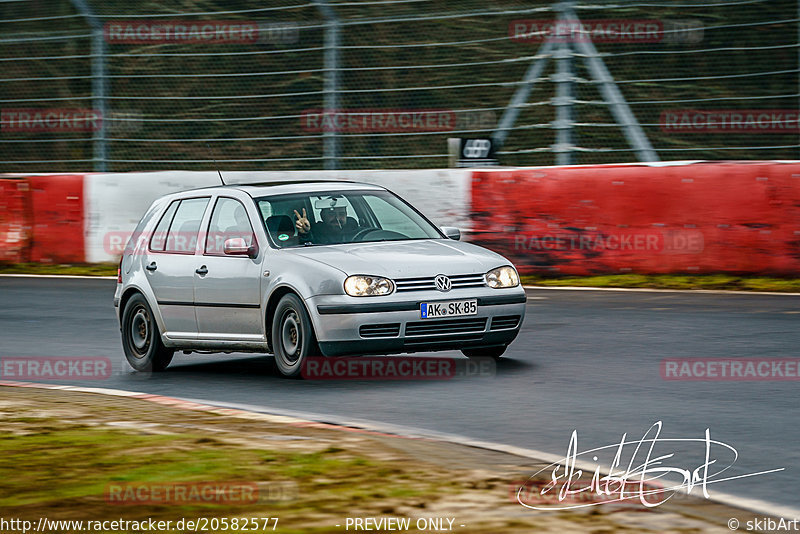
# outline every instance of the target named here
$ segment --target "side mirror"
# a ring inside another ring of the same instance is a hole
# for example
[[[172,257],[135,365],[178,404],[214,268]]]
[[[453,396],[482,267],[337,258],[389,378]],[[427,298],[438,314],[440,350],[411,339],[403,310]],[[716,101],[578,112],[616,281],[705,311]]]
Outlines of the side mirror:
[[[225,240],[223,248],[224,255],[243,256],[247,256],[253,259],[257,254],[257,248],[255,244],[248,246],[244,238],[230,238]]]
[[[454,240],[460,240],[461,234],[459,229],[455,227],[448,227],[444,226],[446,227],[441,227],[441,231],[444,233],[447,238]]]

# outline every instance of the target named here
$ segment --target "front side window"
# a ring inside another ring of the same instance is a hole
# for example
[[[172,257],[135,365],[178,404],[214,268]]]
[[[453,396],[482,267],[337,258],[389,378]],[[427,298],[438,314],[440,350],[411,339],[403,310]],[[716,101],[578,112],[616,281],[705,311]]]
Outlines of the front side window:
[[[165,251],[176,253],[194,253],[197,243],[197,239],[203,216],[210,198],[206,197],[204,198],[186,199],[181,201],[172,220],[167,237]]]
[[[277,247],[325,245],[330,244],[441,238],[439,231],[421,215],[395,195],[387,191],[344,191],[280,195],[257,198],[256,202],[263,217],[265,226],[272,241]]]
[[[247,246],[254,245],[254,233],[248,215],[242,203],[235,199],[226,197],[219,197],[216,202],[211,217],[205,247],[205,253],[212,255],[224,255],[224,244],[227,239],[236,238],[244,239]]]

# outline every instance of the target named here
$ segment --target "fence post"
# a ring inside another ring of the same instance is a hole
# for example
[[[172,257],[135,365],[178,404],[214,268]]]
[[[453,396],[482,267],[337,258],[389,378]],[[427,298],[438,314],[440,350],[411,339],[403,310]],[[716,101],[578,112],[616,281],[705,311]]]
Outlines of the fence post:
[[[574,21],[568,21],[564,11],[572,7],[572,2],[566,1],[558,6],[560,10],[557,19],[556,28],[560,27],[559,22],[564,23],[561,32],[567,32],[567,35],[561,35],[561,41],[554,55],[558,69],[552,80],[556,83],[556,97],[554,101],[556,116],[553,126],[556,131],[556,141],[553,149],[556,155],[556,165],[569,165],[573,163],[574,142],[573,137],[574,110],[572,49],[569,44],[573,38],[571,25]],[[554,33],[560,33],[557,28]],[[579,34],[578,39],[583,38]]]
[[[103,23],[95,15],[85,0],[71,0],[72,4],[86,19],[92,30],[92,90],[94,111],[100,115],[100,123],[93,133],[93,166],[95,172],[107,172],[107,143],[106,134],[109,117],[107,110],[107,90],[108,86],[106,56],[106,45],[103,32]]]
[[[314,0],[325,20],[324,53],[324,61],[325,77],[323,90],[324,94],[324,112],[336,112],[339,106],[338,97],[339,74],[338,69],[339,60],[340,28],[339,20],[334,10],[327,4],[327,0]],[[338,163],[339,141],[338,132],[332,130],[323,132],[324,146],[323,151],[324,165],[325,170],[338,170]]]

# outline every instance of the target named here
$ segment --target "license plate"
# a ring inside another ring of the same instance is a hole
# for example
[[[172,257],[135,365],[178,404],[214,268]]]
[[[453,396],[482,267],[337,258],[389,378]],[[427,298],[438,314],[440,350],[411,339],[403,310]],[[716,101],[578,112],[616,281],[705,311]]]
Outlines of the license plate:
[[[420,313],[421,319],[460,316],[477,315],[477,299],[467,300],[441,302],[421,303]]]

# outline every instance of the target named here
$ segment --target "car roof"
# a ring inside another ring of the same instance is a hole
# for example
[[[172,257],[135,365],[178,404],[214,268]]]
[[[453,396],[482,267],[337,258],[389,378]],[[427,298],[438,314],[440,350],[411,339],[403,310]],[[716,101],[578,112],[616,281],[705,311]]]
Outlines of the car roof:
[[[373,184],[340,180],[288,180],[286,181],[278,181],[254,183],[232,183],[224,185],[188,190],[194,193],[218,193],[228,190],[234,189],[242,191],[253,197],[298,193],[314,192],[369,190],[382,190],[386,188]],[[178,194],[189,192],[185,191]]]

